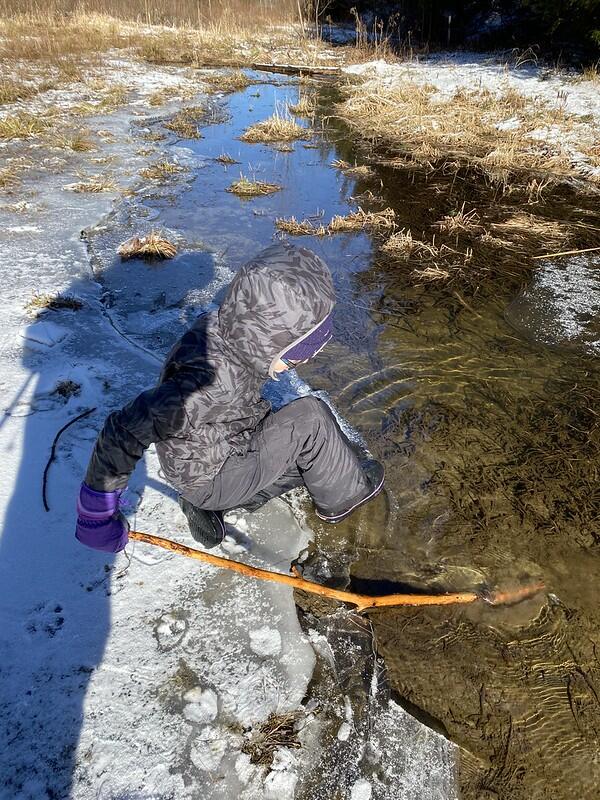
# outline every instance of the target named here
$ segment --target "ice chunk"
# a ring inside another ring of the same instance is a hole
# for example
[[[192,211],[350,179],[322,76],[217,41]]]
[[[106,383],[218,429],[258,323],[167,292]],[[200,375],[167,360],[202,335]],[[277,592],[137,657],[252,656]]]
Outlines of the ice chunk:
[[[370,800],[372,793],[372,787],[369,781],[365,779],[358,779],[351,788],[350,800]]]
[[[184,696],[184,700],[187,704],[184,709],[183,713],[186,719],[191,722],[202,723],[212,722],[218,714],[218,702],[217,695],[212,690],[208,689],[202,691],[199,686],[187,692]]]
[[[264,796],[265,800],[293,800],[295,788],[298,778],[295,772],[287,771],[271,771],[264,781]]]
[[[253,652],[263,657],[278,655],[281,651],[282,645],[281,636],[278,630],[270,628],[265,626],[250,632],[250,646]]]
[[[194,765],[200,770],[207,772],[212,772],[217,769],[224,755],[227,748],[227,744],[225,738],[220,730],[206,726],[194,742],[191,749],[190,757]]]
[[[340,741],[348,741],[351,731],[351,726],[347,722],[343,722],[340,726],[337,733],[337,739]]]

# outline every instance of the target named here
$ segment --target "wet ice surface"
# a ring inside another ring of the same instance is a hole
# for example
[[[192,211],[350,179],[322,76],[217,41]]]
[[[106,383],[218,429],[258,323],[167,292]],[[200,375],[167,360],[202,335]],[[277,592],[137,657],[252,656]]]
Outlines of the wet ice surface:
[[[93,443],[106,415],[155,381],[161,357],[197,312],[212,305],[241,263],[273,239],[273,216],[345,212],[353,186],[326,165],[334,150],[323,142],[320,151],[301,147],[289,155],[234,140],[246,124],[269,115],[277,101],[297,96],[297,87],[260,85],[230,99],[231,120],[205,128],[205,139],[188,144],[170,142],[163,154],[190,169],[165,186],[139,185],[135,198],[63,192],[84,167],[79,154],[37,175],[34,224],[15,225],[14,211],[0,211],[4,235],[2,271],[5,313],[0,346],[0,382],[7,408],[0,424],[2,535],[0,542],[0,645],[3,695],[0,710],[0,799],[37,800],[42,797],[114,800],[126,798],[264,798],[321,797],[333,776],[349,798],[396,798],[399,784],[407,798],[454,798],[454,748],[392,704],[372,703],[368,718],[349,710],[338,691],[302,705],[315,663],[315,649],[300,628],[289,588],[244,579],[136,542],[116,558],[82,548],[74,539],[74,501]],[[275,501],[259,513],[229,519],[231,532],[218,553],[287,573],[291,560],[306,546],[310,533],[283,501]],[[129,483],[133,527],[192,543],[172,490],[163,483],[152,447]],[[309,242],[333,267],[340,296],[339,324],[350,333],[359,320],[361,347],[373,328],[363,311],[347,304],[353,272],[366,265],[371,245],[361,235]],[[241,750],[247,732],[271,714],[301,708],[301,750],[279,749],[271,769],[254,766]],[[181,255],[164,264],[121,263],[114,255],[118,242],[158,225],[179,243]],[[126,111],[98,120],[98,126],[112,131],[115,143],[102,146],[123,163],[122,185],[131,184],[148,159],[135,154],[143,126],[128,141],[130,118]],[[239,166],[226,170],[212,160],[225,144],[247,172],[286,185],[280,194],[246,203],[222,190],[239,175]],[[34,292],[61,292],[78,296],[83,310],[48,312],[36,321],[25,318],[23,306]],[[41,479],[54,435],[67,421],[92,406],[98,410],[63,434],[48,479],[49,515],[41,504]],[[277,403],[307,389],[294,376],[269,391]],[[80,388],[70,397],[54,392],[59,382],[69,380]],[[332,750],[323,730],[346,730]]]
[[[506,315],[509,322],[530,338],[551,345],[569,346],[594,354],[600,354],[600,260],[584,255],[546,261],[536,271],[530,284],[507,308]]]

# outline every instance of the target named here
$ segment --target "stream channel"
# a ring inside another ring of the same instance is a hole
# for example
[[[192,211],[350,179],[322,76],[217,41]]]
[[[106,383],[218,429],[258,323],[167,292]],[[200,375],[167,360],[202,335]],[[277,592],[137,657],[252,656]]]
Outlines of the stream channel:
[[[474,606],[377,610],[361,617],[298,594],[299,613],[305,627],[323,632],[341,659],[351,639],[365,658],[346,663],[347,693],[353,697],[355,725],[375,676],[380,697],[388,696],[459,746],[460,797],[523,800],[597,797],[600,769],[597,756],[600,731],[599,680],[600,609],[597,602],[598,542],[598,363],[588,336],[574,342],[561,335],[560,303],[539,302],[529,276],[498,254],[494,269],[476,286],[415,282],[409,264],[383,259],[374,236],[360,232],[297,239],[324,258],[334,274],[338,296],[334,343],[300,373],[314,391],[326,396],[387,470],[387,494],[338,526],[324,526],[306,509],[315,540],[305,563],[306,577],[375,594],[402,586],[419,593],[513,586],[542,577],[548,591],[512,607]],[[475,179],[425,175],[382,167],[358,182],[330,165],[336,159],[361,163],[361,156],[341,122],[331,116],[337,90],[328,80],[307,82],[263,73],[248,73],[257,83],[224,99],[214,99],[199,123],[203,138],[183,142],[195,155],[193,167],[162,186],[149,185],[123,201],[102,229],[90,232],[90,250],[96,275],[106,286],[105,304],[123,332],[136,344],[161,357],[198,312],[211,306],[240,265],[274,239],[276,217],[328,219],[362,207],[394,207],[398,226],[421,232],[464,201],[518,207],[519,198],[501,197]],[[295,142],[291,152],[238,140],[247,126],[296,101],[300,92],[318,100],[310,140]],[[175,260],[151,264],[132,260],[125,270],[104,270],[121,240],[156,226],[184,244]],[[597,266],[579,261],[570,284],[567,263],[558,268],[565,296],[585,278],[585,300],[593,311],[600,297]],[[589,222],[594,216],[594,200],[566,192],[545,205],[543,214],[555,220],[578,214]],[[283,186],[276,194],[245,200],[224,191],[241,174]],[[314,795],[307,783],[304,796],[337,797],[334,763],[318,765],[321,776],[330,770],[330,792],[314,776]],[[325,693],[326,676],[315,676],[311,691]],[[225,152],[240,163],[226,166],[214,160]]]

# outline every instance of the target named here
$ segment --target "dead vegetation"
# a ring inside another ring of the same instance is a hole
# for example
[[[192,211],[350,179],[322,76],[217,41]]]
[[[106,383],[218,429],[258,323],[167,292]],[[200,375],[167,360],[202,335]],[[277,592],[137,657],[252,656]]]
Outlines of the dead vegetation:
[[[115,191],[117,187],[113,180],[109,177],[98,175],[100,176],[93,176],[86,180],[70,184],[64,187],[67,190],[79,193],[93,193],[93,194],[111,191]]]
[[[227,153],[221,153],[215,160],[224,165],[231,165],[241,163]]]
[[[0,104],[8,104],[27,99],[37,94],[39,90],[35,85],[23,83],[16,80],[2,79],[0,82]]]
[[[388,154],[385,164],[399,168],[419,168],[432,169],[443,166],[446,172],[455,171],[464,166],[474,167],[490,181],[509,188],[519,185],[529,185],[529,192],[539,192],[540,181],[568,181],[577,171],[558,141],[553,144],[526,135],[540,128],[553,126],[569,131],[577,121],[560,106],[556,108],[538,98],[526,97],[513,90],[498,94],[485,90],[459,90],[449,97],[438,94],[433,86],[416,84],[407,79],[389,85],[375,81],[350,84],[345,88],[346,98],[338,107],[338,112],[352,129],[366,141],[377,141],[379,150]]]
[[[150,165],[146,168],[142,169],[139,174],[142,178],[163,182],[172,177],[185,171],[187,168],[174,162],[164,160]]]
[[[38,316],[48,311],[56,311],[65,309],[73,311],[79,311],[83,306],[83,304],[78,298],[68,295],[41,293],[34,295],[25,306],[25,310],[30,314],[34,316]]]
[[[244,90],[254,82],[241,70],[231,70],[233,71],[209,73],[202,76],[202,80],[212,92],[231,93]]]
[[[162,259],[169,259],[174,257],[177,252],[176,246],[158,231],[153,231],[142,237],[134,237],[122,243],[117,250],[118,255],[124,260],[135,258]]]
[[[315,100],[307,95],[301,95],[296,103],[288,104],[287,108],[293,115],[303,117],[311,117],[314,115],[316,108]]]
[[[300,712],[289,712],[282,714],[272,713],[267,720],[251,730],[249,738],[243,744],[241,750],[250,757],[250,761],[254,764],[270,767],[276,752],[281,746],[290,749],[299,749],[301,745],[298,735],[298,722],[302,716]]]
[[[188,139],[201,139],[202,135],[198,127],[198,118],[202,116],[205,112],[204,108],[200,106],[191,106],[181,109],[169,122],[164,123],[164,127],[173,132],[181,138]]]
[[[14,114],[8,115],[0,119],[0,140],[24,139],[34,137],[45,131],[50,126],[50,119],[36,114],[21,111]]]
[[[485,229],[481,224],[479,215],[476,209],[465,211],[465,203],[463,203],[461,208],[446,216],[434,224],[440,231],[451,234],[465,234],[474,235],[478,233],[483,233]]]
[[[52,138],[51,142],[52,146],[71,150],[75,152],[88,152],[97,148],[90,137],[90,131],[86,129],[80,129],[68,134],[55,134]]]
[[[253,125],[248,128],[240,138],[243,141],[250,143],[291,141],[301,139],[309,139],[311,135],[310,131],[296,122],[291,118],[277,112],[269,118]]]
[[[254,181],[242,175],[239,180],[232,183],[226,190],[226,191],[237,195],[241,197],[248,198],[267,195],[280,191],[282,188],[280,185],[261,181]]]
[[[395,226],[395,213],[393,209],[387,208],[379,212],[369,212],[361,208],[346,215],[335,215],[328,224],[315,224],[310,218],[299,221],[294,217],[286,218],[277,218],[274,223],[280,231],[293,235],[311,235],[322,236],[339,233],[365,231],[381,233],[385,231],[393,230]]]
[[[371,178],[375,176],[375,171],[367,165],[360,165],[356,164],[352,165],[350,163],[340,159],[337,159],[331,162],[331,167],[340,171],[349,177],[353,177],[358,179]]]

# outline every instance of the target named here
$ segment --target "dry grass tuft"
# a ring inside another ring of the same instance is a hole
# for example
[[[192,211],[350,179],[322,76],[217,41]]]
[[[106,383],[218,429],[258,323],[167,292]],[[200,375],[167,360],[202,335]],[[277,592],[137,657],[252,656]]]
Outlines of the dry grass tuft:
[[[289,117],[283,116],[276,112],[273,116],[249,127],[241,137],[241,140],[250,143],[291,141],[301,139],[308,139],[311,135],[310,131],[300,125]]]
[[[428,244],[418,239],[414,239],[410,230],[403,229],[392,234],[381,247],[381,251],[392,257],[408,259],[410,256],[415,255],[434,258],[439,257],[440,253],[439,249],[433,244]]]
[[[144,141],[151,142],[163,141],[167,138],[165,134],[156,131],[144,132],[141,137]]]
[[[4,79],[0,81],[0,104],[7,104],[12,103],[29,98],[38,93],[38,87],[13,80]]]
[[[343,160],[338,159],[331,162],[331,167],[339,170],[349,177],[353,177],[358,179],[371,178],[375,176],[375,171],[370,167],[366,165],[352,165],[348,162]]]
[[[47,311],[53,311],[65,309],[77,311],[83,307],[83,303],[78,299],[70,295],[66,295],[42,293],[33,296],[25,306],[25,310],[32,315],[38,316]]]
[[[293,235],[325,235],[327,231],[324,225],[315,226],[312,221],[307,219],[299,221],[294,216],[287,218],[276,218],[275,225],[278,230]]]
[[[274,145],[274,149],[279,152],[288,153],[294,152],[294,147],[288,143],[282,142]]]
[[[549,247],[564,246],[568,241],[571,234],[568,225],[556,220],[547,220],[525,212],[515,212],[504,221],[492,223],[491,227],[493,231],[508,239],[514,248],[523,249],[529,252],[536,249],[545,250]]]
[[[248,78],[246,74],[240,70],[235,70],[227,72],[217,72],[210,74],[202,75],[203,82],[207,84],[210,89],[215,92],[230,93],[244,90],[254,82]]]
[[[46,130],[50,123],[48,119],[32,114],[25,112],[19,112],[12,115],[8,115],[0,119],[0,140],[9,140],[26,138],[30,138],[39,134]]]
[[[314,99],[305,95],[299,97],[297,102],[293,104],[288,104],[288,109],[293,115],[304,117],[311,117],[314,115],[316,108],[316,104]]]
[[[80,129],[69,135],[55,135],[52,139],[52,146],[73,150],[75,152],[88,152],[96,149],[93,141],[89,138],[90,134],[89,130]]]
[[[226,165],[231,165],[241,163],[227,153],[222,153],[215,159],[220,163]]]
[[[124,260],[135,258],[144,258],[169,259],[174,257],[177,252],[177,247],[159,232],[153,231],[144,237],[134,237],[121,244],[117,250],[118,255]]]
[[[450,234],[459,234],[463,233],[470,234],[477,234],[481,233],[485,230],[481,224],[479,215],[475,209],[465,212],[465,203],[463,203],[461,208],[444,217],[433,225],[441,231]]]
[[[159,181],[165,181],[169,178],[188,170],[186,168],[176,163],[167,161],[161,161],[141,170],[139,174],[142,178]]]
[[[445,244],[436,245],[435,239],[430,243],[413,238],[411,231],[403,229],[392,234],[381,247],[381,252],[392,258],[405,261],[416,260],[417,264],[413,269],[412,274],[417,280],[427,282],[449,280],[463,273],[464,269],[469,265],[473,258],[473,249],[468,247],[465,251],[457,250]],[[425,264],[419,263],[425,261]]]
[[[387,208],[378,212],[365,211],[360,208],[355,211],[343,216],[338,215],[334,216],[328,226],[328,233],[333,233],[363,230],[379,231],[390,230],[395,227],[395,213],[393,209]]]
[[[233,193],[241,197],[247,198],[271,194],[281,190],[281,186],[276,184],[259,181],[253,181],[241,175],[239,180],[232,183],[225,191]]]
[[[99,193],[111,191],[115,191],[117,187],[112,179],[102,176],[93,176],[88,180],[70,184],[64,187],[65,189],[79,193]]]
[[[173,89],[169,87],[165,87],[153,92],[148,96],[147,101],[150,106],[155,107],[159,107],[164,105],[170,100],[173,95]]]
[[[278,229],[291,235],[313,235],[322,236],[332,234],[367,230],[380,233],[384,231],[394,230],[395,222],[395,212],[390,207],[378,212],[368,212],[360,208],[356,211],[343,216],[335,215],[327,225],[320,224],[316,225],[309,219],[298,221],[295,217],[275,219],[275,224]]]
[[[18,182],[18,178],[19,170],[15,167],[5,167],[0,169],[0,189],[12,189]]]
[[[250,738],[242,746],[241,751],[250,756],[251,763],[269,767],[278,748],[297,749],[301,747],[301,743],[298,737],[297,724],[302,715],[298,712],[290,712],[282,714],[271,714],[268,719],[251,732]]]
[[[205,113],[205,109],[200,106],[191,106],[182,109],[167,123],[163,124],[165,128],[175,133],[180,137],[186,139],[199,139],[203,137],[198,127],[197,119]]]
[[[63,380],[58,382],[53,391],[53,394],[56,394],[65,399],[68,399],[75,396],[80,396],[82,386],[71,380]]]

